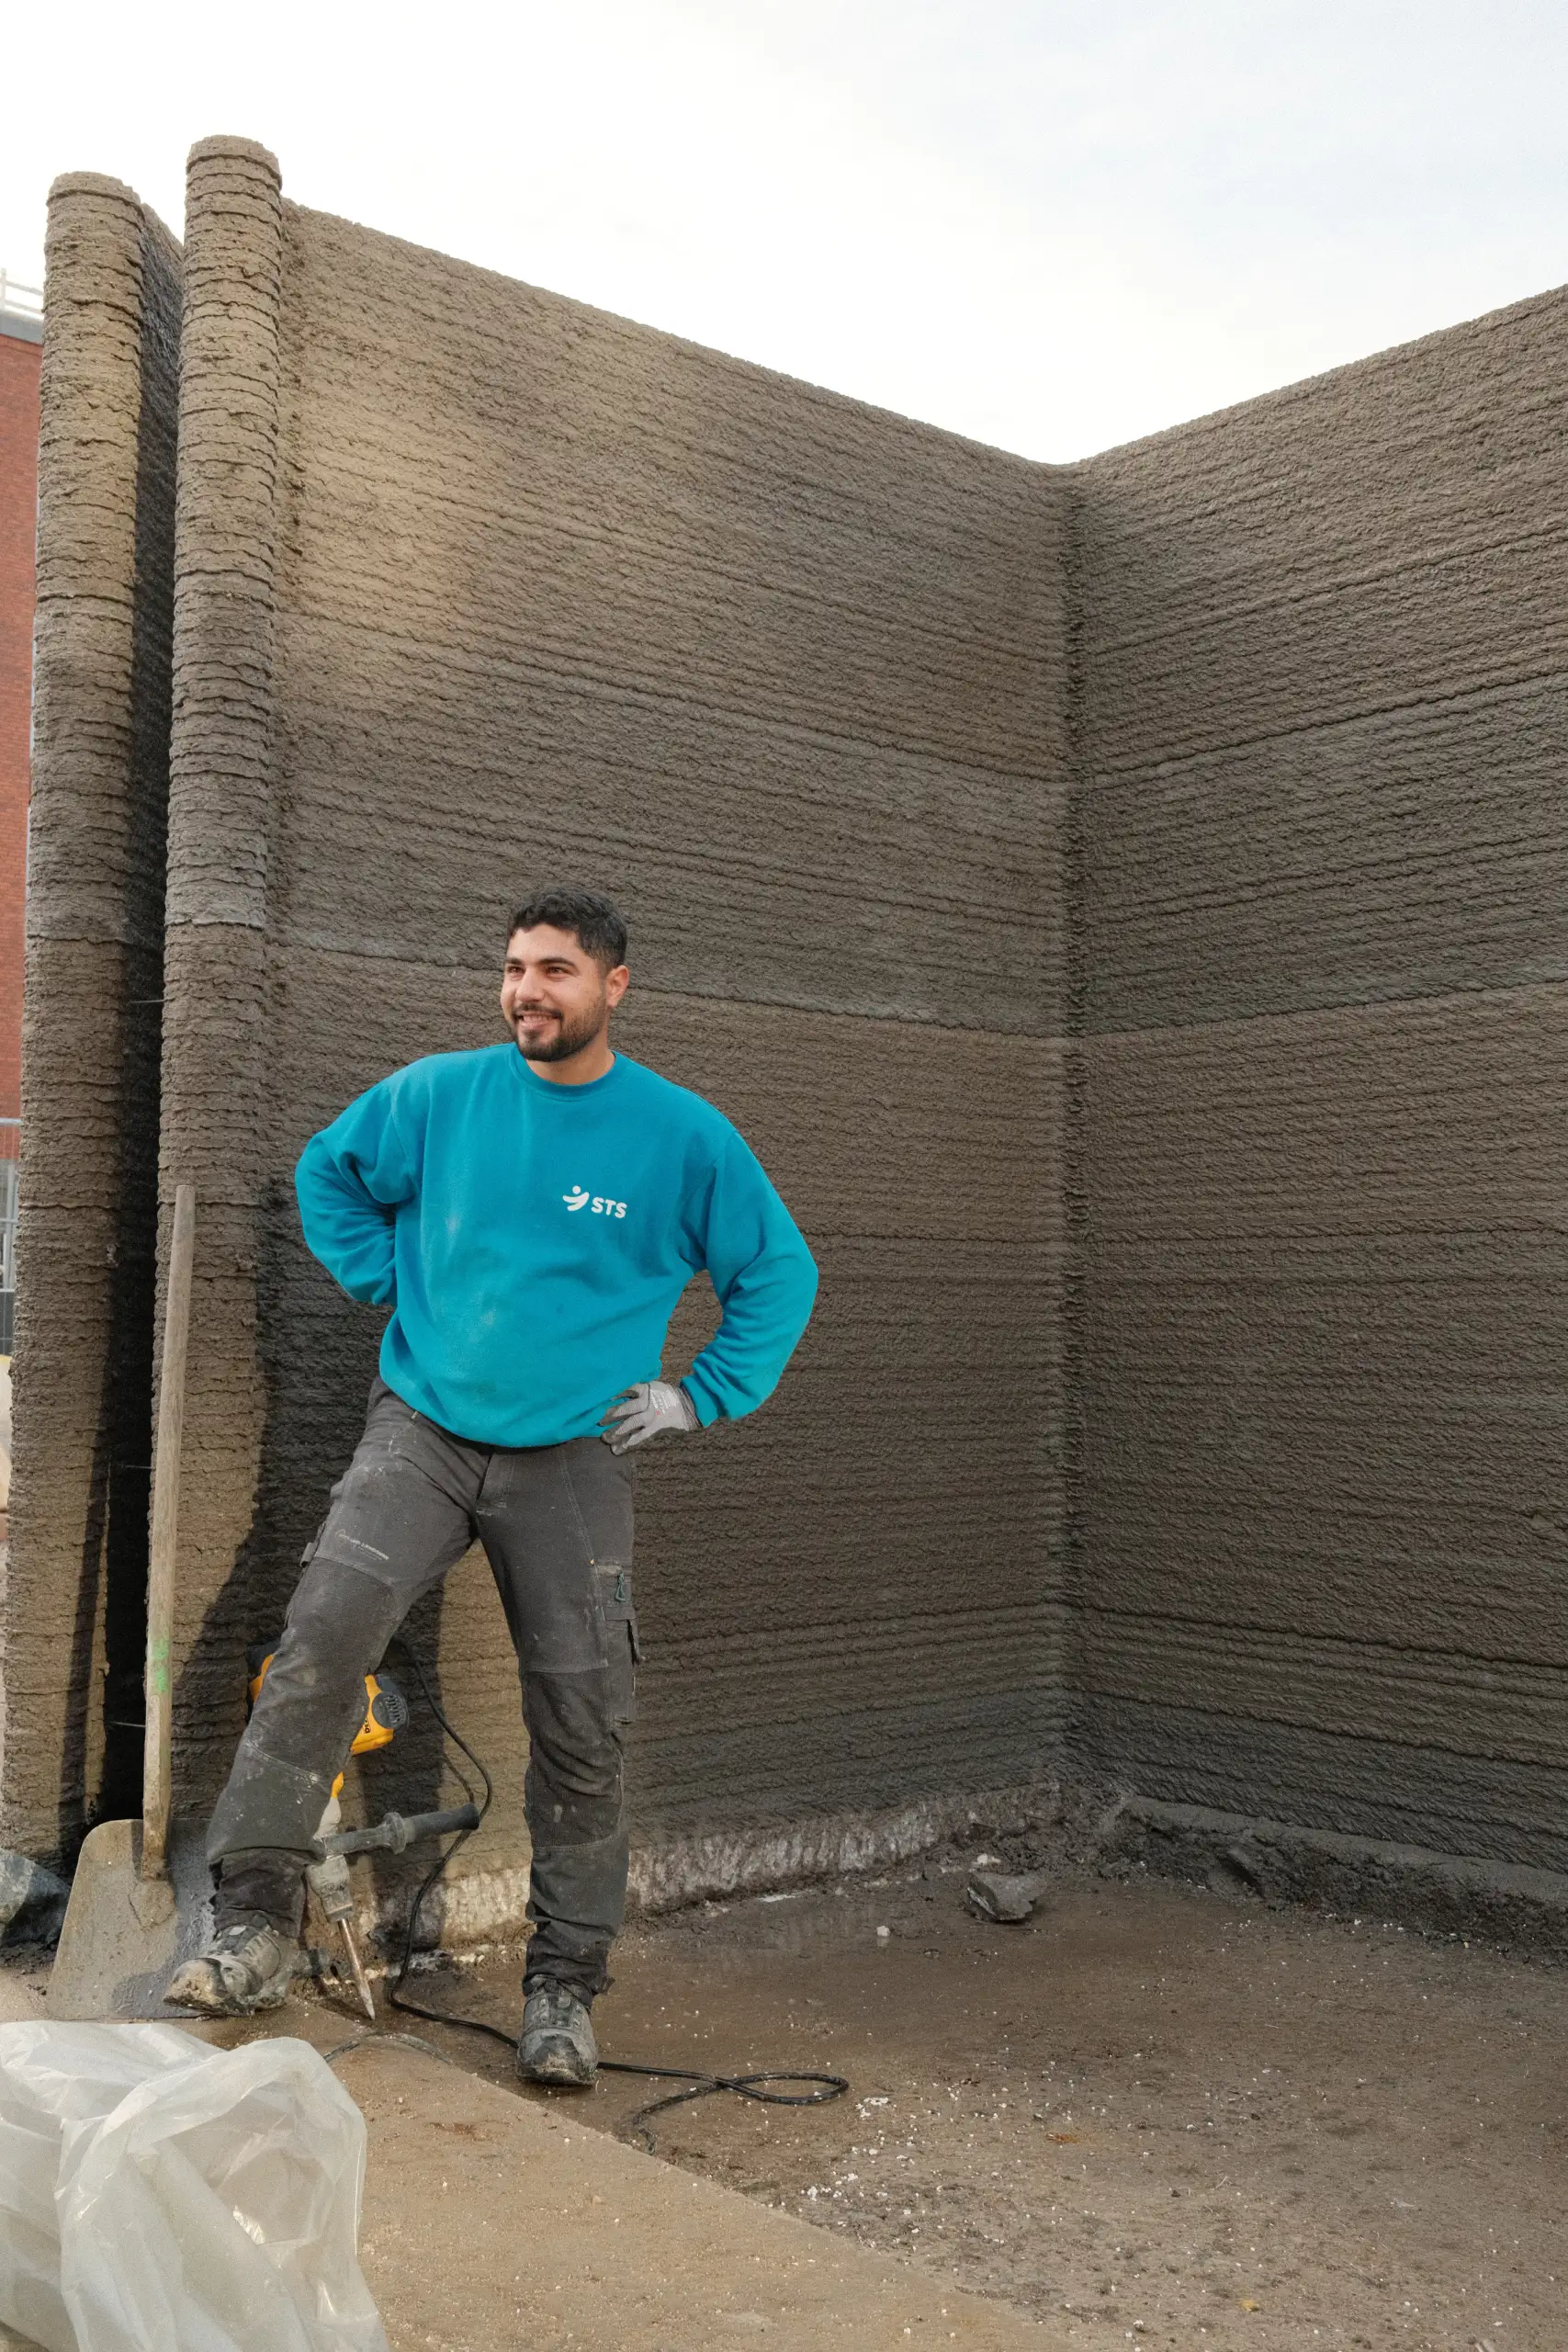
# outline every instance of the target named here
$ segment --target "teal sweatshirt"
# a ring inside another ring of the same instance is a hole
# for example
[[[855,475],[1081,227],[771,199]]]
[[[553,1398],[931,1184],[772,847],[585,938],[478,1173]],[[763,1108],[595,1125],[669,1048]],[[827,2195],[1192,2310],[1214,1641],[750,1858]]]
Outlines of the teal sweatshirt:
[[[723,1309],[720,1328],[683,1381],[702,1424],[748,1414],[772,1393],[809,1317],[818,1280],[811,1254],[761,1167],[736,1129],[708,1102],[621,1055],[599,1080],[570,1086],[538,1078],[514,1043],[421,1059],[371,1088],[305,1147],[295,1180],[306,1242],[353,1298],[395,1307],[380,1348],[381,1376],[404,1401],[455,1435],[488,1444],[537,1447],[592,1433],[621,1390],[660,1374],[668,1322],[683,1286],[705,1267]]]

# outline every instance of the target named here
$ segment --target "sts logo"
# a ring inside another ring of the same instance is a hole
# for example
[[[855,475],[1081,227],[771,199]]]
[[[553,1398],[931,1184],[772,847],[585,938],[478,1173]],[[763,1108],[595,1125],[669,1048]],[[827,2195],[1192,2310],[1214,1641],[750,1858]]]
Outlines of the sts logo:
[[[561,1196],[569,1213],[574,1213],[590,1204],[592,1214],[625,1219],[627,1206],[626,1203],[601,1196],[592,1196],[580,1184],[574,1184],[572,1190]]]

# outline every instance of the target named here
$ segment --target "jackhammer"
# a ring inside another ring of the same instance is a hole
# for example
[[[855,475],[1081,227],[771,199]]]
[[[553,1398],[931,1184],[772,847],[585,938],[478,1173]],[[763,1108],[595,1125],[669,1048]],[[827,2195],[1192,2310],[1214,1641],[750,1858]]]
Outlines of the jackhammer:
[[[355,1992],[368,2019],[376,2020],[374,1999],[352,1926],[355,1908],[347,1863],[351,1856],[375,1851],[400,1853],[417,1842],[478,1827],[481,1815],[474,1803],[406,1817],[393,1812],[372,1827],[342,1829],[340,1799],[344,1775],[338,1774],[311,1847],[314,1858],[306,1870],[306,1883],[329,1925],[339,1931]],[[350,1747],[351,1756],[388,1747],[410,1720],[407,1701],[391,1677],[383,1668],[366,1676],[367,1709]],[[250,1702],[254,1707],[276,1650],[276,1645],[260,1645],[247,1655]]]

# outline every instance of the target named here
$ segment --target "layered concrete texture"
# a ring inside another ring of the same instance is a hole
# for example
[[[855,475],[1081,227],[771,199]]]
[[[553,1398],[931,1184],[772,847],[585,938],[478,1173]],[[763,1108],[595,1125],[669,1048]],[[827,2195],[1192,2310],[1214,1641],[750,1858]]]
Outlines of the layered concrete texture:
[[[41,318],[0,304],[0,1118],[13,1121],[18,1116],[33,625],[35,606],[35,554]]]
[[[1568,1144],[1568,297],[1556,293],[1094,461],[1075,475],[1078,664],[1077,1202],[1080,1222],[1075,1672],[1079,1752],[1151,1797],[1519,1864],[1568,1868],[1568,1396],[1562,1340],[1568,1291],[1562,1170]]]
[[[356,1436],[380,1330],[302,1250],[290,1183],[300,1144],[359,1090],[416,1055],[491,1040],[508,910],[541,880],[572,876],[612,889],[632,919],[634,986],[617,1041],[735,1116],[798,1214],[824,1272],[818,1312],[781,1390],[756,1418],[645,1463],[637,1579],[648,1655],[631,1767],[641,1884],[660,1898],[906,1849],[984,1805],[997,1821],[1065,1759],[1169,1807],[1529,1868],[1565,1869],[1564,1153],[1568,297],[1551,296],[1068,470],[1025,464],[287,203],[265,150],[220,139],[191,156],[173,475],[180,256],[126,190],[72,179],[55,194],[40,485],[40,652],[15,1546],[5,1613],[4,1841],[51,1860],[127,1780],[104,1725],[133,1743],[151,1368],[154,1138],[164,1204],[189,1180],[200,1203],[178,1584],[176,1783],[188,1812],[211,1801],[243,1721],[244,1647],[276,1631],[304,1544]],[[515,1668],[483,1561],[470,1557],[410,1628],[454,1719],[494,1768],[498,1805],[449,1900],[449,1933],[516,1917],[525,1862]],[[355,1774],[352,1804],[410,1810],[452,1790],[434,1726],[417,1705],[412,1731]],[[712,1293],[693,1286],[667,1359],[678,1372],[712,1325]]]
[[[118,183],[83,174],[56,182],[51,202],[39,467],[38,595],[25,1027],[18,1310],[9,1566],[5,1586],[0,1841],[40,1857],[73,1849],[87,1808],[119,1808],[138,1786],[146,1539],[172,599],[175,431],[180,310],[178,248],[157,220]]]
[[[496,993],[511,907],[543,880],[573,876],[612,889],[631,921],[634,989],[617,1042],[735,1117],[801,1221],[824,1273],[818,1314],[779,1394],[752,1419],[644,1466],[637,1579],[647,1659],[630,1771],[638,1843],[712,1871],[716,1840],[871,1814],[1036,1777],[1057,1730],[1062,1480],[1058,1325],[1066,676],[1060,488],[1053,474],[287,203],[263,150],[219,140],[193,153],[186,218],[162,1137],[164,1201],[189,1179],[200,1204],[179,1572],[177,1776],[185,1804],[211,1799],[242,1725],[243,1647],[276,1630],[306,1543],[359,1430],[381,1319],[345,1300],[299,1242],[290,1175],[303,1140],[361,1089],[415,1056],[500,1037]],[[415,1623],[450,1714],[497,1775],[492,1824],[464,1855],[470,1926],[519,1900],[522,1740],[514,1666],[487,1569],[473,1557]],[[428,1803],[439,1781],[439,1740],[418,1707],[414,1731],[364,1769],[364,1804]],[[667,1363],[678,1373],[712,1324],[707,1285],[682,1310]]]

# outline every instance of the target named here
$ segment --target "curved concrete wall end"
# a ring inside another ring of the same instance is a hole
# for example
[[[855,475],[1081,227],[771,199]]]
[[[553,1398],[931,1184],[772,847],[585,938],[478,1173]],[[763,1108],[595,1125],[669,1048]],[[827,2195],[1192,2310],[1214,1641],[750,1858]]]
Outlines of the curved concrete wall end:
[[[180,249],[132,191],[95,175],[71,175],[51,191],[40,447],[34,720],[24,1052],[14,1444],[20,1468],[12,1497],[3,1654],[0,1841],[45,1859],[71,1853],[89,1810],[120,1806],[139,1786],[164,915],[180,300]]]

